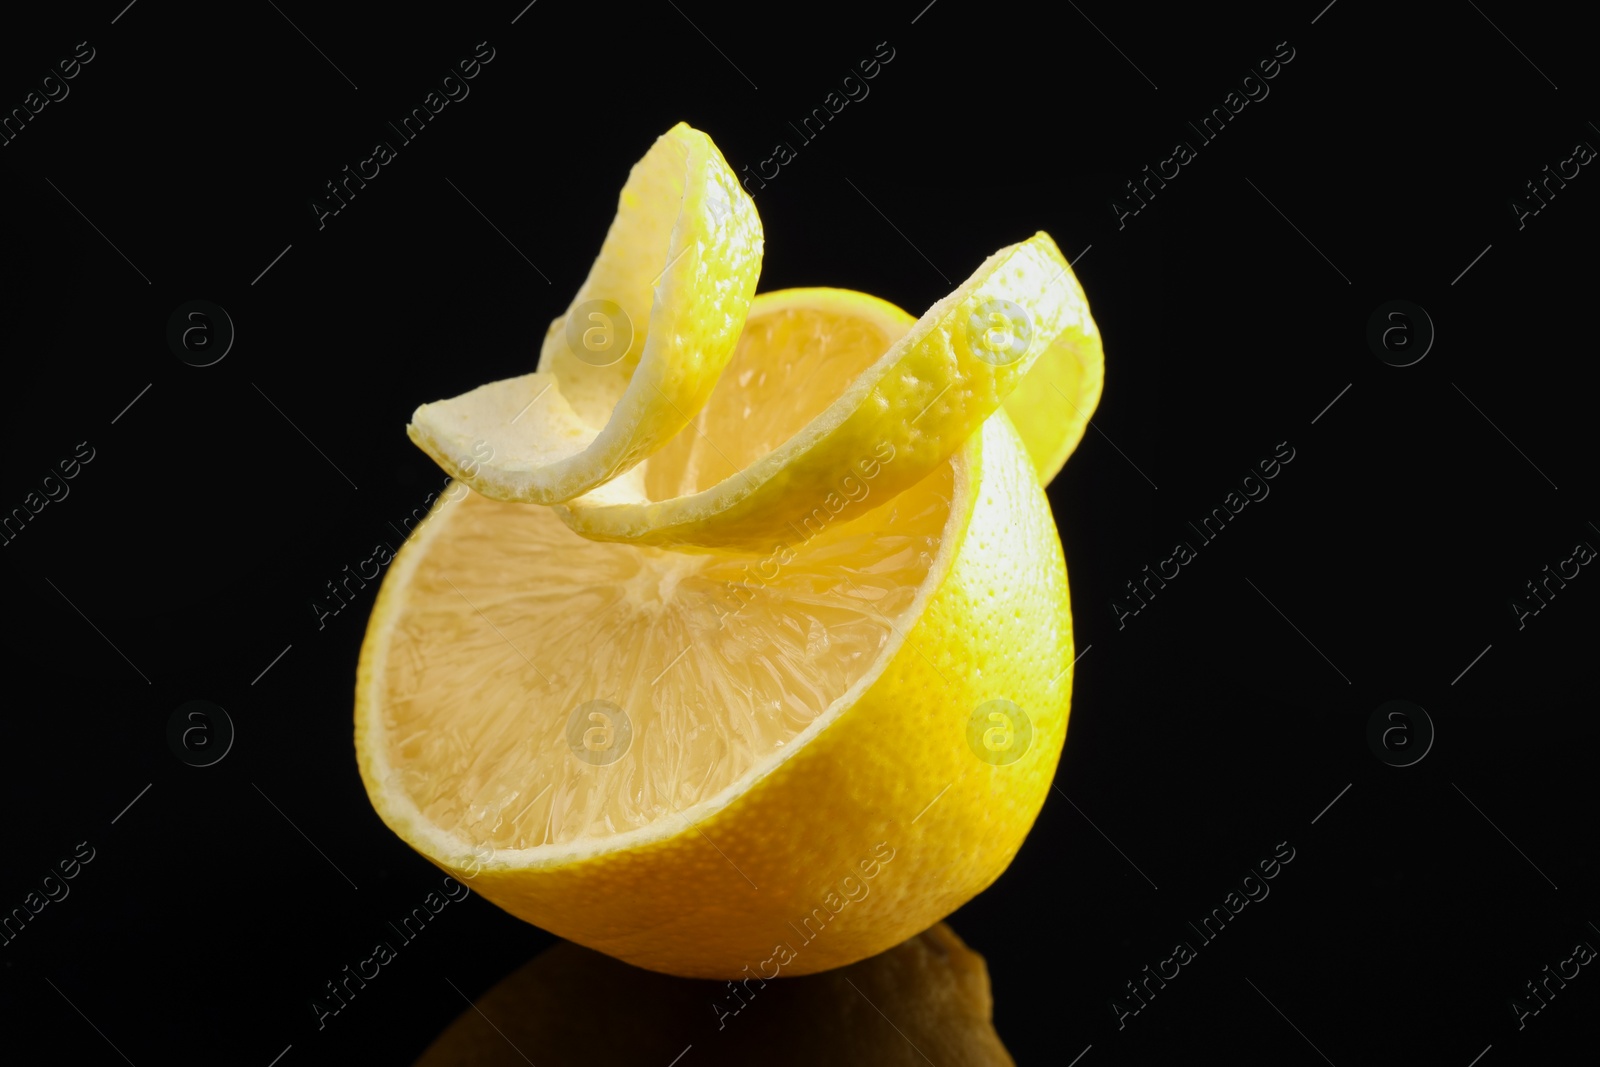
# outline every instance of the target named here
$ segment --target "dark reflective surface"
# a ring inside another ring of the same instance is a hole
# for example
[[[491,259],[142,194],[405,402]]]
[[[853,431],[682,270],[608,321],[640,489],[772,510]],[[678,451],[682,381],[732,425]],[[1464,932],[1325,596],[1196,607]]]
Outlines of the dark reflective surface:
[[[638,969],[567,942],[545,951],[476,999],[416,1061],[416,1067],[491,1067],[665,1064],[691,1054],[695,1064],[876,1065],[883,1067],[932,1063],[954,1067],[997,1067],[1014,1064],[992,1026],[990,984],[984,959],[964,945],[948,926],[941,924],[878,956],[822,974],[763,982],[759,977],[740,983],[679,979]]]
[[[293,1066],[410,1065],[478,999],[507,1033],[546,996],[582,1025],[523,1050],[535,1066],[632,1039],[642,1067],[736,1056],[760,1065],[821,1040],[903,1056],[908,1045],[831,974],[771,984],[719,1025],[727,988],[653,978],[590,959],[478,898],[450,901],[414,938],[397,930],[443,878],[375,817],[356,772],[351,733],[353,673],[377,583],[353,580],[444,482],[402,429],[417,404],[530,370],[541,337],[587,275],[630,165],[677,120],[707,131],[754,193],[768,236],[760,289],[827,284],[870,292],[920,314],[997,248],[1045,228],[1073,262],[1106,342],[1106,388],[1091,429],[1048,492],[1066,552],[1078,649],[1070,728],[1053,790],[1011,868],[947,921],[988,962],[996,1030],[1018,1064],[1508,1065],[1590,1062],[1600,1010],[1600,920],[1595,643],[1600,513],[1591,335],[1565,336],[1594,305],[1600,182],[1593,41],[1579,9],[1509,3],[1196,5],[811,2],[719,12],[710,0],[611,5],[522,1],[406,7],[112,2],[9,6],[0,33],[0,185],[8,208],[0,254],[0,600],[6,610],[0,726],[0,1064]],[[390,132],[482,40],[497,55],[413,140]],[[220,316],[172,351],[172,314],[198,299],[224,310],[235,335],[223,360]],[[883,41],[895,54],[846,106],[843,79]],[[484,995],[528,963],[538,997]],[[894,991],[852,979],[909,1036]],[[1426,314],[1388,319],[1373,350],[1373,313],[1403,299]],[[319,221],[332,182],[347,206]],[[371,178],[376,141],[397,151]],[[334,981],[346,1006],[322,1017]]]

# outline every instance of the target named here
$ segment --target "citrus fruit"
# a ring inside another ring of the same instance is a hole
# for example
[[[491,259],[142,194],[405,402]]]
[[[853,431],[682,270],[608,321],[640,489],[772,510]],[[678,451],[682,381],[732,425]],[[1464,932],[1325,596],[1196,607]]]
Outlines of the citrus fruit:
[[[1104,358],[1101,336],[1089,310],[1086,296],[1069,267],[1054,284],[1070,288],[1071,294],[1065,301],[1065,312],[1060,331],[1005,400],[1004,406],[1034,462],[1041,487],[1053,481],[1083,436],[1102,394],[1104,375]]]
[[[569,530],[549,509],[494,501],[458,485],[442,499],[392,563],[372,612],[357,674],[356,747],[362,779],[379,816],[420,853],[504,909],[561,936],[648,969],[689,977],[794,976],[845,965],[879,952],[928,927],[993,882],[1015,854],[1048,793],[1065,733],[1074,659],[1067,581],[1059,540],[1032,462],[1005,413],[997,413],[930,474],[852,520],[834,522],[762,559],[588,540]],[[853,470],[865,487],[881,481],[904,457],[870,445]],[[783,396],[758,390],[750,402],[781,409]]]
[[[876,488],[890,495],[918,481],[950,456],[1050,351],[1048,378],[1062,377],[1079,393],[1078,350],[1093,327],[1083,295],[1053,240],[1043,232],[991,255],[964,283],[908,327],[899,322],[902,312],[863,294],[828,289],[790,290],[780,307],[771,293],[763,303],[764,329],[746,329],[717,388],[729,395],[718,424],[708,424],[705,410],[688,436],[700,462],[682,478],[620,478],[566,503],[559,512],[573,529],[591,539],[757,551],[789,536],[830,494],[841,503],[835,514],[846,520],[876,505],[877,499],[839,496],[839,481],[856,457],[887,445],[898,457]],[[1045,393],[1019,409],[1049,460],[1060,453],[1059,428],[1077,417],[1060,418],[1069,399],[1045,382],[1032,382]],[[859,366],[840,358],[826,332],[832,324],[878,331],[879,345],[848,345],[849,354],[869,357]],[[776,404],[753,404],[749,381],[756,374],[788,375],[788,387]],[[797,312],[813,333],[797,339],[790,310]]]
[[[778,983],[752,979],[733,984],[679,980],[643,971],[572,944],[560,944],[539,955],[480,996],[443,1031],[415,1063],[421,1067],[588,1067],[595,1064],[667,1064],[692,1045],[693,1063],[814,1067],[818,1064],[870,1064],[874,1067],[1010,1067],[1014,1063],[993,1027],[990,983],[985,960],[942,923],[876,956],[830,973]]]
[[[1081,287],[1047,233],[1002,249],[919,319],[867,294],[818,287],[752,296],[762,253],[761,221],[710,138],[680,123],[633,168],[599,258],[569,309],[546,332],[537,371],[416,409],[408,434],[457,479],[391,564],[370,618],[356,681],[356,749],[363,782],[380,817],[421,854],[515,916],[641,967],[686,977],[770,980],[850,965],[922,931],[990,884],[1008,865],[1045,800],[1066,732],[1074,645],[1062,548],[1042,490],[1080,439],[1101,392],[1103,353]]]
[[[482,386],[455,398],[418,407],[407,430],[412,440],[453,476],[493,498],[548,504],[573,497],[629,469],[685,426],[706,400],[738,338],[759,274],[763,240],[759,215],[715,144],[703,133],[680,123],[659,139],[631,171],[598,258],[567,311],[546,332],[536,373]],[[494,448],[494,462],[481,463],[480,441]]]

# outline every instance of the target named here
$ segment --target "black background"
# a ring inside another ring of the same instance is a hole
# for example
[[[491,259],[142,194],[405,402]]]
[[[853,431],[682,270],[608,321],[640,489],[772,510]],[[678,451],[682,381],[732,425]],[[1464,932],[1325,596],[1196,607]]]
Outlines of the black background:
[[[6,822],[0,909],[17,907],[39,877],[86,839],[96,858],[0,955],[6,1037],[68,1063],[240,1063],[408,1062],[454,1017],[477,995],[553,940],[477,898],[452,908],[383,978],[319,1032],[308,1001],[440,877],[381,824],[365,798],[350,746],[353,669],[373,591],[319,628],[310,601],[444,480],[402,432],[414,405],[531,369],[538,340],[589,270],[630,164],[680,118],[711,134],[736,170],[795,142],[799,156],[755,196],[767,232],[761,289],[823,284],[867,290],[919,314],[999,247],[1047,229],[1075,263],[1106,342],[1106,389],[1093,427],[1049,492],[1068,561],[1081,661],[1058,786],[1011,869],[949,921],[990,966],[998,1032],[1019,1063],[1220,1061],[1289,1063],[1542,1062],[1592,1041],[1600,979],[1589,966],[1520,1031],[1509,1001],[1582,939],[1600,945],[1594,841],[1594,578],[1588,566],[1520,629],[1510,599],[1583,540],[1598,546],[1590,367],[1596,177],[1587,166],[1520,229],[1510,199],[1582,141],[1598,145],[1591,41],[1570,9],[1452,2],[1420,14],[1361,0],[1215,9],[1088,4],[1040,8],[954,1],[719,9],[682,0],[610,9],[564,1],[353,10],[111,1],[8,26],[0,41],[0,107],[9,110],[83,39],[96,56],[0,155],[4,199],[5,451],[0,506],[8,513],[84,440],[95,459],[4,548]],[[1121,1030],[1109,1003],[1279,841],[1296,850],[1271,889]],[[482,40],[496,51],[470,89],[320,230],[308,202]],[[1120,627],[1109,602],[1285,440],[1296,458],[1195,561]],[[238,735],[224,762],[193,769],[167,749],[167,716],[191,698],[226,707]],[[1365,738],[1372,710],[1397,697],[1425,707],[1438,734],[1424,760],[1404,769],[1380,763]],[[216,366],[186,366],[165,343],[167,316],[193,298],[226,307],[238,338]],[[1438,336],[1421,363],[1389,366],[1366,343],[1368,315],[1394,298],[1425,307]],[[1209,146],[1185,128],[1285,40],[1295,56]],[[895,57],[811,145],[789,129],[883,40]],[[1199,155],[1121,227],[1109,201],[1183,137]],[[719,1062],[710,1038],[682,1062]]]

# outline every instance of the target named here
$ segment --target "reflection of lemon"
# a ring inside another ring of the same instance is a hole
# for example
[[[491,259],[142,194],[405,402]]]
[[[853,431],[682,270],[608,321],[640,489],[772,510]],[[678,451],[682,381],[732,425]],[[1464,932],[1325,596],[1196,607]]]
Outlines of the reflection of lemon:
[[[723,983],[688,981],[649,974],[568,943],[541,954],[482,995],[450,1025],[418,1060],[414,1067],[588,1067],[668,1063],[692,1044],[693,1063],[701,1065],[870,1065],[874,1067],[923,1067],[930,1062],[948,1067],[1010,1067],[1013,1063],[993,1028],[990,983],[983,958],[941,924],[877,956],[828,974],[779,983],[734,983],[738,996]]]

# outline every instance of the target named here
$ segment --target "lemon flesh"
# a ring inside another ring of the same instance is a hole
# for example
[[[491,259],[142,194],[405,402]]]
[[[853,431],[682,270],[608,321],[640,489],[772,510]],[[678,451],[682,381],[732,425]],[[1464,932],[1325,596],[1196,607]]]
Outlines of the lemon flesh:
[[[840,394],[909,331],[915,320],[900,308],[868,294],[832,288],[799,288],[757,294],[733,355],[708,402],[693,423],[641,466],[644,493],[653,501],[698,495],[730,479],[743,481],[743,473],[825,415]],[[843,497],[870,494],[876,479],[863,480],[858,455],[842,459],[836,477],[826,490]],[[559,508],[556,513],[567,517],[574,508]],[[784,540],[794,540],[796,531],[786,530]],[[872,504],[882,502],[881,485]],[[799,514],[797,526],[813,516]],[[875,451],[887,454],[886,440]],[[603,490],[584,499],[597,499]]]
[[[405,625],[389,637],[382,660],[383,732],[392,781],[439,832],[499,850],[525,850],[549,844],[588,843],[667,822],[774,759],[881,664],[913,613],[949,523],[953,471],[948,467],[893,500],[871,524],[836,526],[802,546],[764,561],[688,555],[658,549],[587,541],[568,530],[547,509],[501,503],[467,492],[441,504],[396,580],[405,583]]]

